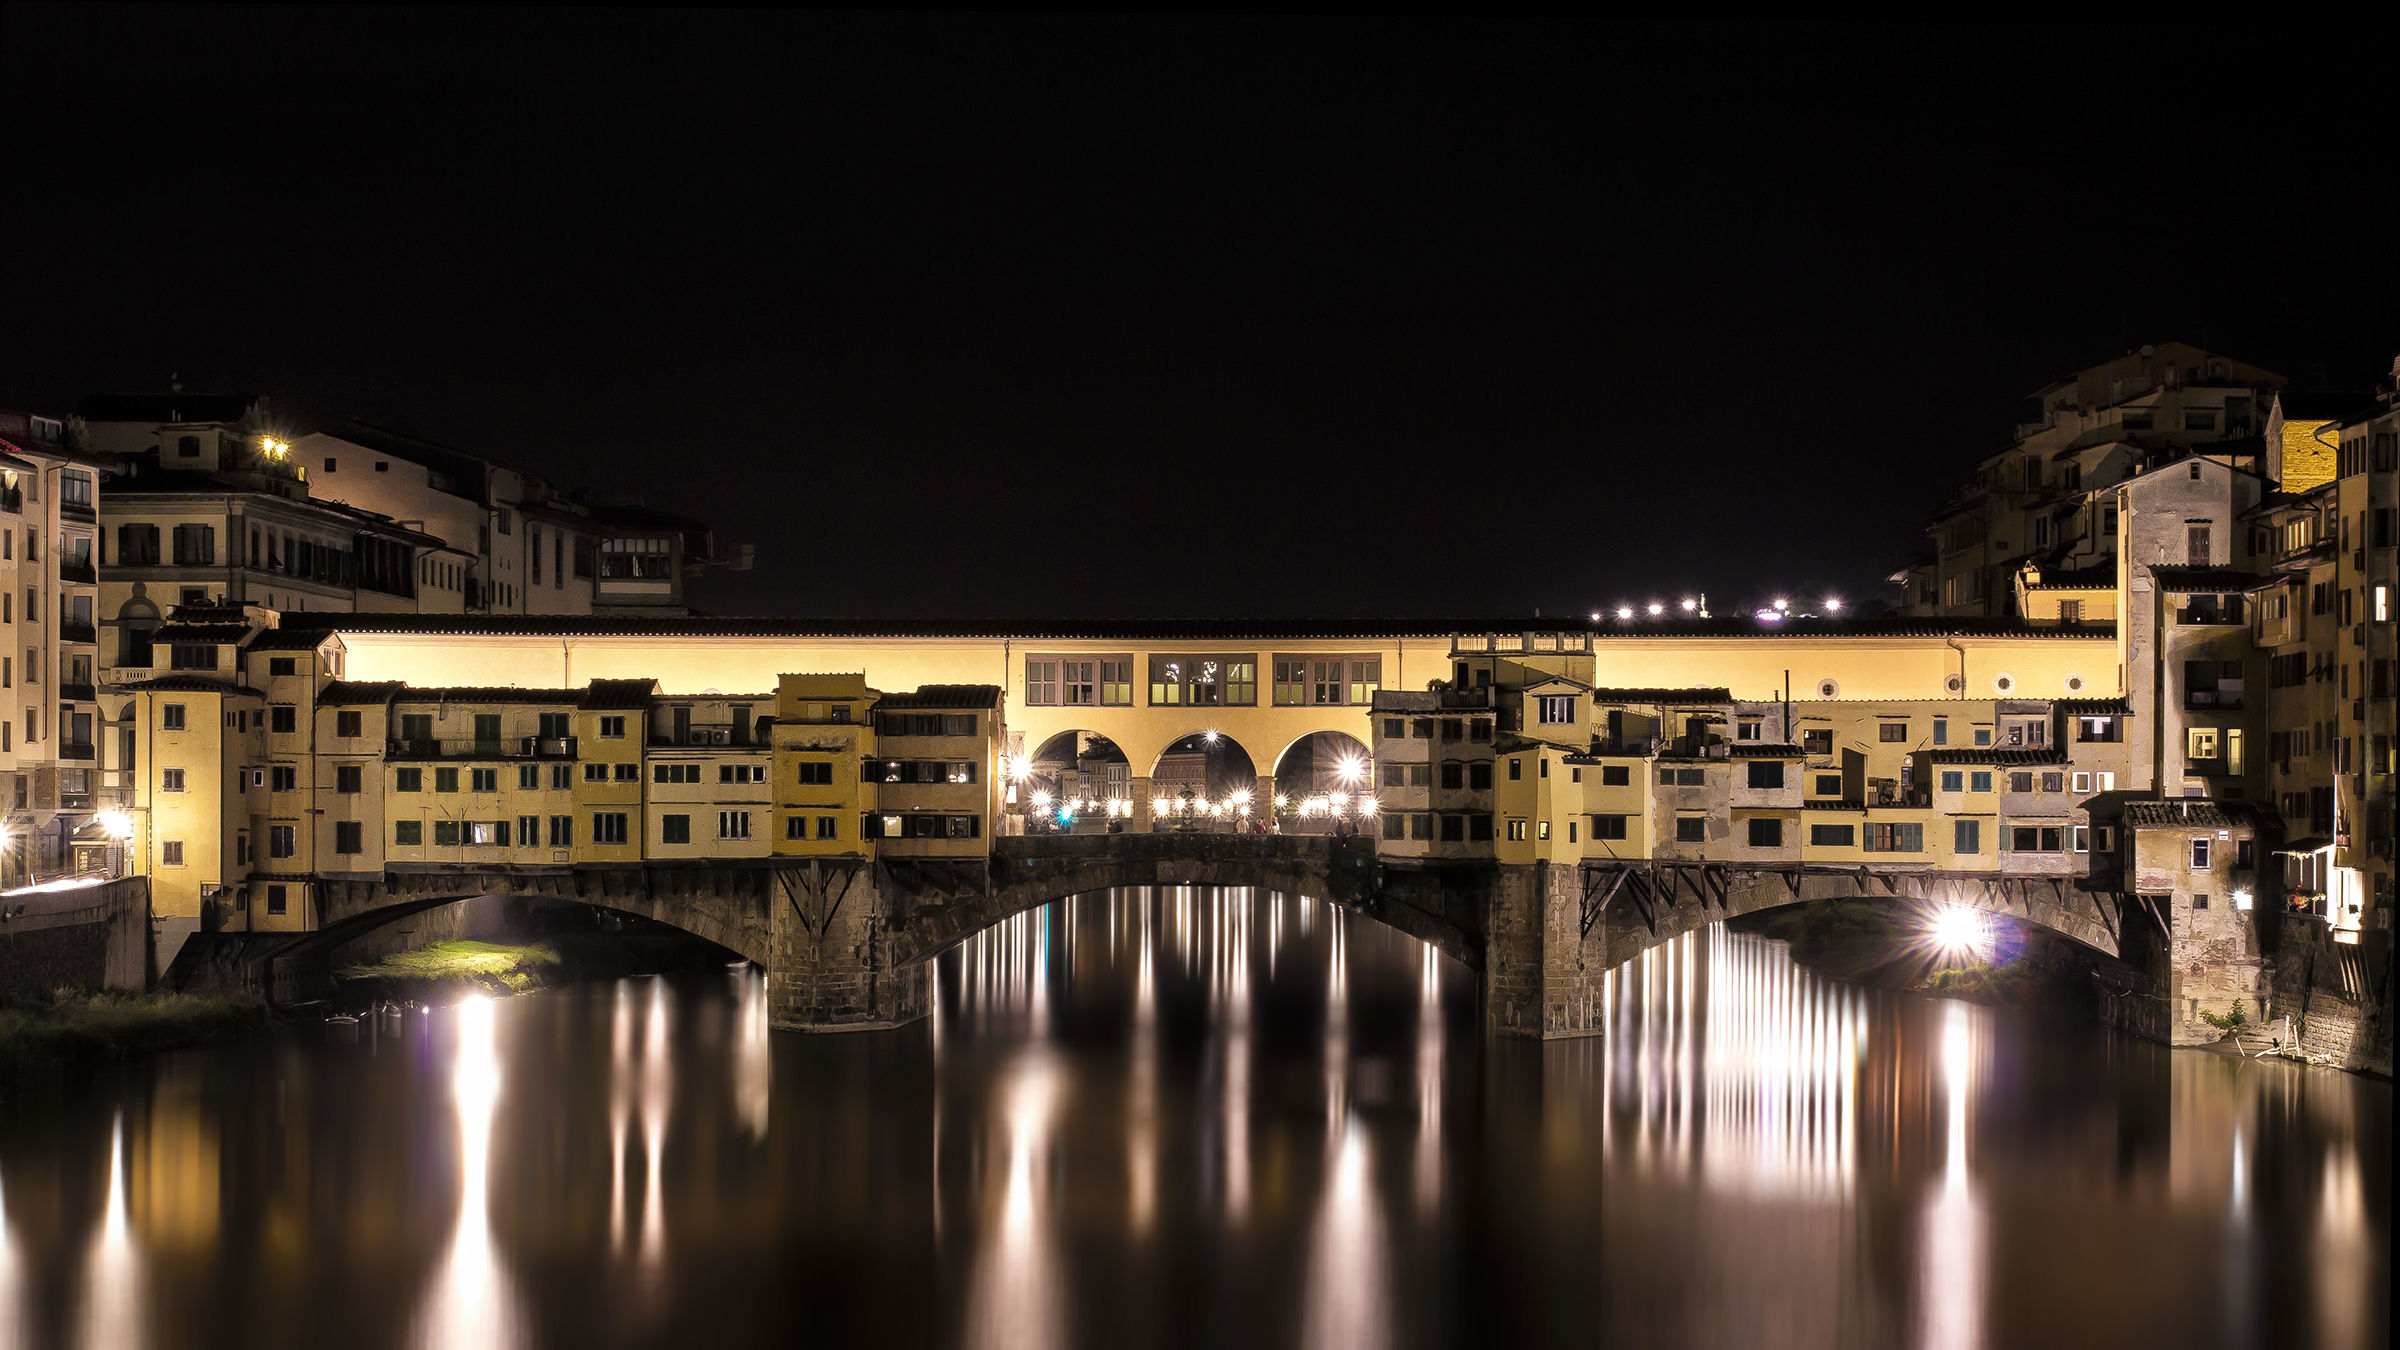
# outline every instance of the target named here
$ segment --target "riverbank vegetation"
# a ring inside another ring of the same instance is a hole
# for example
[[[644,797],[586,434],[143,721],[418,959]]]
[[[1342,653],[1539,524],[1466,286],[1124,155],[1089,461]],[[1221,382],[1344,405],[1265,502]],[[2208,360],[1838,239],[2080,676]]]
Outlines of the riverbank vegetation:
[[[75,993],[49,1003],[23,1003],[0,1007],[0,1072],[17,1074],[36,1068],[164,1051],[251,1037],[268,1031],[274,1017],[263,1000],[239,996],[171,993],[126,994]]]
[[[561,954],[547,944],[510,945],[462,939],[442,942],[387,956],[375,962],[346,967],[335,974],[345,993],[363,992],[370,998],[422,1002],[445,1001],[445,996],[478,991],[499,994],[526,993],[551,983],[561,970]]]

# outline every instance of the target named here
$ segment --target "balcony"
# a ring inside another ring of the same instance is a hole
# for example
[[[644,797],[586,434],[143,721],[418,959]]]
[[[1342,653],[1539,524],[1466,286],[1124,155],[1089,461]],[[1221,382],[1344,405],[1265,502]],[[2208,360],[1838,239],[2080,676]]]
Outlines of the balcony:
[[[94,685],[88,682],[70,682],[62,682],[59,687],[59,696],[63,701],[86,702],[96,702],[96,691]]]
[[[574,760],[577,754],[577,737],[526,737],[495,739],[474,738],[392,739],[387,741],[386,757],[392,759],[427,760],[442,759],[491,760],[516,759],[553,760]]]
[[[60,760],[92,761],[96,759],[95,747],[92,743],[63,741],[58,744],[57,755]]]
[[[59,641],[86,644],[96,644],[97,639],[96,630],[92,624],[69,621],[63,621],[58,626]]]
[[[60,562],[58,569],[59,579],[64,583],[97,584],[97,575],[96,566],[88,560],[79,562],[68,560]]]
[[[59,507],[61,516],[68,519],[91,521],[95,519],[94,505],[88,500],[79,500],[61,497]]]

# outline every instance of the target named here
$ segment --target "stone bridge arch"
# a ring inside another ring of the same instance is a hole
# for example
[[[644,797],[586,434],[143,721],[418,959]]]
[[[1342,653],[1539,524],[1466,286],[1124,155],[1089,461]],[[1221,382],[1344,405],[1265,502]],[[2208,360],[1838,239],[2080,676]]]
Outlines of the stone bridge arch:
[[[1610,968],[1683,934],[1733,917],[1822,900],[1851,899],[1967,908],[2031,923],[2111,958],[2120,955],[2125,903],[2113,893],[2079,890],[2074,878],[1975,874],[1897,868],[1638,863],[1629,865],[1587,865],[1578,870],[1578,916],[1585,945],[1597,945]]]

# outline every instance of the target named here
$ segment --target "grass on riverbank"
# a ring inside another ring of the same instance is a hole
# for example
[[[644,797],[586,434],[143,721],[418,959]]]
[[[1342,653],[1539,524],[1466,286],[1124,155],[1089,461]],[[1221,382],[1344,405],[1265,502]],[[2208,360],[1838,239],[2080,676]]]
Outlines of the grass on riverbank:
[[[22,1004],[0,1008],[0,1071],[15,1073],[42,1066],[99,1058],[120,1058],[263,1034],[272,1024],[272,1014],[262,1001],[248,997],[170,993],[129,994],[91,993],[74,995],[51,1004]]]
[[[346,967],[336,977],[345,986],[364,986],[379,996],[421,998],[439,991],[472,988],[498,994],[525,993],[543,986],[559,973],[561,959],[557,949],[547,945],[507,945],[456,939],[389,956],[372,963]]]

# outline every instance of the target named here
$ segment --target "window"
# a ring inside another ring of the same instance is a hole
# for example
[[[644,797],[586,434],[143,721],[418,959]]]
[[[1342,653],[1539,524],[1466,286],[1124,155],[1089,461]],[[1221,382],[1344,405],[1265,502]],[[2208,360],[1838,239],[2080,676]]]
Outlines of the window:
[[[1913,822],[1871,823],[1867,825],[1863,845],[1866,851],[1885,852],[1919,853],[1923,851],[1922,824]]]
[[[2191,867],[2196,870],[2205,870],[2211,866],[2211,856],[2210,851],[2211,841],[2205,838],[2193,838],[2191,842]]]
[[[1493,783],[1493,766],[1488,762],[1479,762],[1469,765],[1469,781],[1470,791],[1489,791]]]
[[[1599,814],[1591,817],[1591,836],[1595,841],[1622,840],[1627,839],[1628,817],[1622,814]]]
[[[1545,695],[1537,697],[1537,721],[1546,725],[1571,725],[1574,721],[1575,697],[1571,695]]]
[[[2218,757],[2219,733],[2215,728],[2187,727],[2187,758],[2196,761],[2214,760]]]
[[[1701,768],[1681,768],[1674,771],[1676,776],[1675,781],[1677,786],[1687,787],[1704,786],[1707,772]]]
[[[394,770],[393,787],[394,792],[418,792],[422,790],[422,770],[418,768],[400,768]]]
[[[1932,744],[1936,746],[1946,746],[1948,742],[1948,719],[1938,717],[1933,720],[1932,735]]]
[[[1954,852],[1961,854],[1975,854],[1980,852],[1980,820],[1955,820],[1954,825]]]
[[[1748,820],[1748,844],[1752,847],[1781,847],[1783,821],[1779,818],[1767,817],[1753,817]]]
[[[2090,828],[2086,826],[2072,826],[2069,830],[2071,852],[2080,853],[2088,853],[2090,845]]]
[[[832,782],[832,764],[828,761],[804,761],[796,763],[797,781],[801,786],[829,786]]]
[[[695,764],[675,763],[662,763],[653,765],[653,783],[672,784],[695,783],[699,782],[699,766]]]
[[[1965,775],[1963,771],[1953,770],[1945,770],[1940,772],[1939,785],[1941,791],[1955,793],[1964,790]]]
[[[163,730],[186,730],[185,711],[185,704],[165,704],[160,706],[160,723]]]
[[[456,847],[460,845],[462,836],[460,821],[438,820],[434,824],[434,846],[439,847]]]
[[[1884,743],[1905,743],[1908,739],[1907,724],[1886,722],[1879,725],[1879,740]]]
[[[608,782],[608,773],[609,767],[606,763],[592,762],[583,765],[583,777],[585,782]]]
[[[363,735],[363,719],[361,711],[337,711],[336,716],[336,735],[340,737],[353,738]]]
[[[1705,842],[1706,836],[1706,818],[1699,816],[1678,816],[1676,823],[1676,842],[1692,843]]]
[[[1489,841],[1493,838],[1493,817],[1488,814],[1475,814],[1467,817],[1469,840],[1474,842]]]
[[[1992,745],[1993,730],[1988,727],[1977,727],[1974,732],[1974,745],[1978,747],[1988,747]]]
[[[724,810],[719,812],[718,838],[725,840],[747,840],[752,837],[751,830],[752,812],[744,810]]]
[[[1462,790],[1464,782],[1464,765],[1456,760],[1441,764],[1440,786],[1447,790]]]
[[[160,847],[161,863],[167,866],[184,866],[184,849],[183,842],[178,840],[161,841]]]
[[[1837,774],[1816,775],[1814,791],[1818,795],[1828,797],[1840,797],[1844,790],[1842,777]]]
[[[2041,775],[2040,790],[2046,793],[2057,793],[2063,791],[2063,775],[2058,772],[2045,772]]]
[[[288,765],[277,765],[271,767],[271,790],[281,792],[288,792],[296,789],[296,767]]]
[[[2030,793],[2034,788],[2034,775],[2027,771],[2016,771],[2009,774],[2009,791],[2013,793]]]
[[[1463,841],[1465,836],[1465,817],[1453,814],[1443,814],[1440,819],[1440,837],[1443,842],[1456,842]]]
[[[267,888],[267,912],[271,915],[283,915],[287,910],[287,886],[279,884],[269,884]]]
[[[551,768],[549,786],[552,791],[570,790],[572,786],[574,765],[568,764],[553,764]]]
[[[1740,718],[1736,727],[1736,741],[1756,742],[1763,740],[1763,723],[1761,719],[1753,717]]]
[[[477,793],[492,793],[498,791],[498,772],[496,768],[471,768],[470,775],[470,791]]]
[[[178,767],[162,770],[161,781],[161,791],[169,793],[181,793],[185,791],[185,770]]]
[[[568,815],[553,815],[548,818],[548,846],[555,848],[567,848],[572,846],[572,817]]]
[[[529,847],[537,845],[540,839],[540,818],[535,816],[526,815],[517,817],[517,838],[520,846]]]
[[[524,764],[519,766],[518,789],[525,791],[540,790],[540,769],[538,765]]]
[[[2076,772],[2071,777],[2072,791],[2080,795],[2089,793],[2091,789],[2091,774],[2087,772]]]
[[[615,782],[639,782],[639,764],[631,761],[618,763],[612,766],[613,770],[612,777]]]
[[[1783,762],[1774,760],[1751,760],[1747,766],[1747,786],[1752,789],[1779,789],[1785,786],[1785,766]]]
[[[626,718],[620,714],[615,716],[603,716],[598,719],[600,737],[610,739],[622,739],[626,733]]]
[[[1511,781],[1522,781],[1522,759],[1513,757],[1508,762],[1508,776]]]
[[[1512,842],[1524,841],[1527,837],[1526,830],[1526,821],[1519,819],[1511,819],[1506,822],[1506,839]]]
[[[1382,838],[1386,840],[1401,840],[1405,838],[1406,820],[1401,813],[1385,813],[1382,817]]]
[[[1855,840],[1855,827],[1847,824],[1835,825],[1817,824],[1810,827],[1809,843],[1813,846],[1853,848]]]
[[[1993,772],[1988,770],[1976,770],[1969,774],[1970,791],[1981,793],[1987,793],[1993,790]]]
[[[1630,786],[1630,765],[1603,765],[1601,769],[1601,785],[1606,786]]]
[[[1804,753],[1811,755],[1828,755],[1832,753],[1832,732],[1828,729],[1809,729],[1802,732],[1802,744]]]
[[[459,770],[454,767],[439,767],[434,770],[435,791],[439,793],[455,793],[459,791]]]
[[[356,855],[363,852],[363,823],[353,821],[337,821],[334,827],[334,851],[338,854]]]
[[[296,827],[292,825],[271,825],[269,829],[270,857],[277,859],[287,859],[296,856]]]
[[[1150,703],[1155,706],[1245,706],[1256,702],[1256,658],[1240,656],[1175,655],[1150,657]]]
[[[1059,662],[1055,659],[1029,659],[1026,668],[1025,701],[1030,706],[1055,706],[1059,701],[1058,678]]]
[[[592,815],[592,840],[595,845],[621,845],[627,843],[627,814],[622,812],[600,812]]]
[[[766,766],[762,764],[720,764],[718,782],[723,783],[763,783],[766,778]],[[972,765],[954,765],[950,781],[959,782],[972,781]],[[968,776],[963,778],[956,776],[957,770],[967,770]]]
[[[833,816],[817,816],[816,821],[817,825],[816,836],[819,840],[834,840],[838,838],[838,818]]]
[[[170,668],[174,670],[213,670],[217,668],[217,649],[213,644],[197,643],[172,643],[170,647]],[[27,667],[29,684],[35,680],[38,667],[35,653],[29,651]]]
[[[670,814],[661,817],[661,843],[672,844],[688,844],[690,840],[690,818],[688,814]]]

